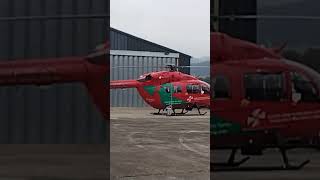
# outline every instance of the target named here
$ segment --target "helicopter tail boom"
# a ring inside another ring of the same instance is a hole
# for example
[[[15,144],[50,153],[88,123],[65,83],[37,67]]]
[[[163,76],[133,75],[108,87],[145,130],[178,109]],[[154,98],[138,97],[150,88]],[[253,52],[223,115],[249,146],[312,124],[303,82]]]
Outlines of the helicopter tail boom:
[[[64,57],[65,58],[42,59],[25,61],[27,60],[4,61],[0,62],[0,86],[32,85],[39,86],[49,86],[54,84],[65,83],[71,83],[78,82],[82,83],[87,87],[88,91],[94,102],[97,107],[106,118],[108,115],[108,110],[105,104],[107,97],[108,93],[106,93],[107,86],[105,80],[105,75],[108,71],[107,66],[102,64],[97,64],[89,62],[86,58],[80,57],[72,57],[68,58]]]
[[[115,81],[110,81],[110,88],[113,89],[117,89],[132,88],[136,88],[138,86],[139,82],[136,80],[113,80]]]

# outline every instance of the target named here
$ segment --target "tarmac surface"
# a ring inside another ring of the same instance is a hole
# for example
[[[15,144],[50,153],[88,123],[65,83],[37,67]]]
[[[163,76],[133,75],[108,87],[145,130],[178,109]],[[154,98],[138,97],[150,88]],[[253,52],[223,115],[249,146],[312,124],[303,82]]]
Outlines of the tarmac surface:
[[[288,156],[290,164],[296,165],[306,160],[310,160],[312,161],[303,168],[299,170],[294,170],[258,171],[254,171],[246,172],[248,171],[220,172],[211,172],[211,179],[214,180],[268,180],[272,179],[277,180],[320,180],[320,150],[304,149],[295,149],[288,151]],[[241,167],[278,166],[276,167],[282,166],[282,158],[278,150],[274,149],[270,149],[265,151],[263,156],[253,156],[245,163]],[[226,161],[230,152],[231,151],[214,151],[214,154],[211,153],[211,160],[218,162]],[[240,155],[239,152],[235,158],[239,160],[245,157]]]
[[[106,180],[109,176],[107,168],[108,164],[107,159],[108,155],[106,151],[106,145],[72,145],[68,144],[62,145],[63,144],[55,145],[21,145],[15,144],[13,145],[0,145],[0,180]]]
[[[145,108],[111,108],[111,130],[110,134],[111,140],[110,168],[111,172],[111,179],[119,180],[211,180],[267,180],[271,179],[278,180],[320,180],[320,150],[309,150],[303,149],[291,150],[287,153],[291,164],[296,164],[308,159],[312,161],[302,169],[295,171],[281,171],[221,172],[209,172],[209,160],[220,162],[227,159],[230,151],[215,151],[209,159],[209,115],[198,116],[196,110],[189,115],[168,117],[164,115],[152,115],[153,109]],[[0,145],[0,180],[95,180],[103,180],[108,179],[107,145],[98,145]],[[264,152],[264,156],[254,156],[242,166],[279,166],[282,162],[281,156],[277,150],[270,149]],[[244,157],[238,154],[237,159]]]
[[[183,179],[190,180],[206,180],[210,179],[209,162],[209,114],[202,116],[197,115],[197,111],[193,111],[184,116],[177,116],[153,115],[154,109],[146,108],[111,108],[111,179],[132,180],[166,180],[164,179],[175,180]]]
[[[320,150],[300,149],[292,150],[288,151],[288,157],[290,162],[295,165],[306,160],[312,161],[300,170],[280,171],[257,171],[243,172],[239,171],[229,172],[210,172],[209,167],[209,159],[216,162],[225,161],[228,157],[230,151],[215,151],[209,158],[209,114],[204,116],[194,116],[196,111],[191,113],[194,115],[170,117],[150,114],[156,110],[146,108],[113,108],[111,111],[111,179],[136,180],[163,180],[167,179],[172,180],[209,180],[268,180],[272,179],[277,180],[320,180]],[[252,156],[242,167],[271,166],[282,166],[282,159],[280,153],[275,149],[270,149],[265,151],[263,156]],[[237,160],[244,157],[238,153]]]

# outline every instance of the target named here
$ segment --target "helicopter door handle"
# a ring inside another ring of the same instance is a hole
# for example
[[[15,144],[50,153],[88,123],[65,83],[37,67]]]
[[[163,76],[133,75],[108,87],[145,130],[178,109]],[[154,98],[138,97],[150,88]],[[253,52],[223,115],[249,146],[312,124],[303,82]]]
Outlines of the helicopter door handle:
[[[240,107],[247,107],[250,103],[250,101],[246,99],[242,99],[244,100],[241,100],[240,105]]]

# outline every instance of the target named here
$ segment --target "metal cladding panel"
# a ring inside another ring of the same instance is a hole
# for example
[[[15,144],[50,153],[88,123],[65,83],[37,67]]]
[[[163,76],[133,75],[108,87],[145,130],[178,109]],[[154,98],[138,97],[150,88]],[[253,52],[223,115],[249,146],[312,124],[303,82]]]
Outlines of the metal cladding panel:
[[[74,0],[70,1],[60,0],[0,0],[0,61],[9,61],[17,59],[38,59],[54,57],[75,56],[87,55],[91,51],[98,45],[109,39],[109,1],[103,0]],[[81,143],[87,144],[94,143],[107,143],[109,131],[108,123],[103,118],[93,105],[85,87],[79,83],[71,83],[69,84],[58,84],[43,88],[31,86],[22,86],[0,87],[0,143],[28,143],[32,144],[45,143],[59,144],[64,143],[68,144]],[[80,18],[73,18],[76,16],[83,16]],[[59,16],[70,16],[64,18]]]
[[[190,62],[191,56],[184,54],[174,50],[145,40],[131,35],[115,29],[111,28],[110,31],[110,35],[111,49],[114,50],[121,50],[138,51],[142,51],[161,52],[174,53],[178,53],[180,54],[179,63],[180,65],[189,66],[190,66]],[[190,69],[189,67],[185,67],[178,70],[188,74],[190,73]]]
[[[177,62],[179,55],[178,53],[170,53],[167,55],[161,52],[155,52],[133,51],[123,51],[119,50],[115,51],[111,50],[110,61],[111,72],[110,73],[110,80],[116,80],[137,79],[141,75],[145,73],[162,70],[165,70],[165,65],[170,64],[177,64]],[[130,88],[128,89],[112,89],[110,92],[110,106],[115,107],[144,107],[148,106],[140,96],[135,88]]]
[[[229,34],[233,36],[253,42],[256,42],[257,20],[255,19],[220,19],[219,22],[219,31],[222,32]],[[257,0],[240,0],[236,1],[232,0],[219,0],[219,14],[220,16],[229,15],[257,15]]]

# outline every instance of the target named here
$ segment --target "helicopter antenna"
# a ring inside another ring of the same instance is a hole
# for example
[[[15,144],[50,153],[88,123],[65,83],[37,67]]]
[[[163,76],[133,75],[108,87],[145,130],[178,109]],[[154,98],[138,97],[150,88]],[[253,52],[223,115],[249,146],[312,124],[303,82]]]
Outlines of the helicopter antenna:
[[[171,72],[176,71],[178,71],[177,65],[176,67],[174,64],[168,64],[170,65],[166,65],[166,68],[170,70]]]

